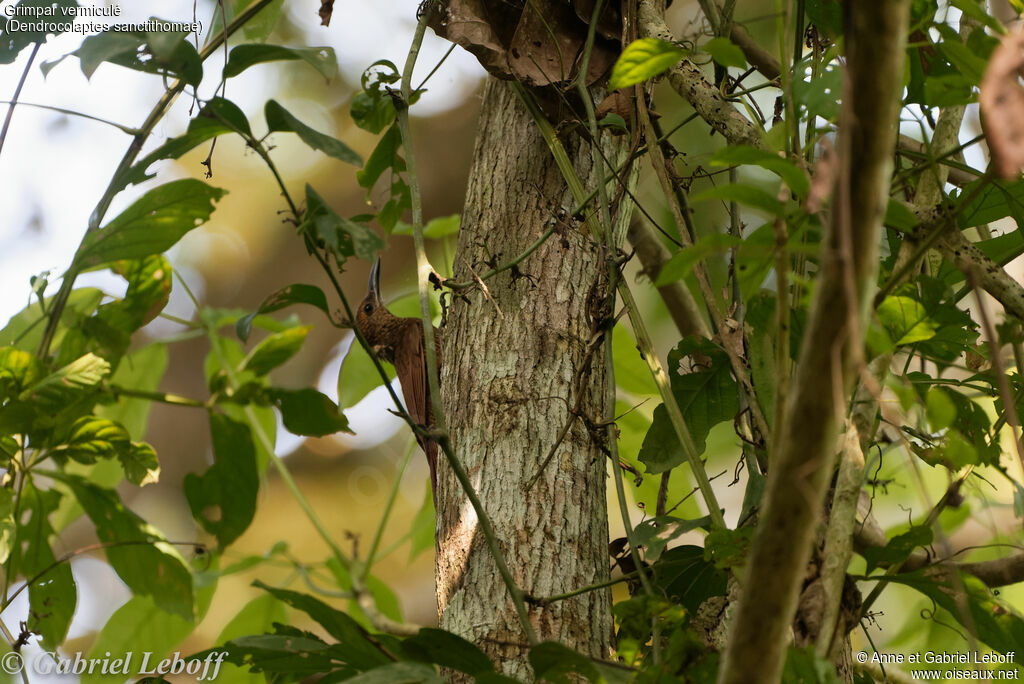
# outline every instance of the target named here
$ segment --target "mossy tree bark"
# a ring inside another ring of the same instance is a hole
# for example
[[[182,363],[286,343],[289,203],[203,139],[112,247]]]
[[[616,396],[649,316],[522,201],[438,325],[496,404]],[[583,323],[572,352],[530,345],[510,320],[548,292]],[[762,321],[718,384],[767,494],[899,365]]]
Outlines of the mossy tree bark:
[[[518,266],[521,274],[508,270],[487,281],[488,295],[475,288],[465,299],[455,295],[446,323],[442,394],[451,439],[483,502],[517,584],[531,596],[551,596],[604,580],[609,576],[605,454],[603,429],[587,430],[587,421],[601,421],[605,377],[601,347],[592,355],[589,372],[580,374],[593,333],[587,310],[588,293],[606,270],[599,242],[569,216],[575,207],[571,193],[527,110],[507,83],[492,79],[486,86],[454,268],[456,281],[470,281],[488,269],[487,262],[502,264],[525,251],[556,221],[559,230]],[[439,461],[437,585],[440,625],[475,642],[510,675],[527,674],[525,641],[513,604],[485,544],[474,513],[449,467]],[[530,618],[540,640],[555,639],[592,656],[607,657],[611,641],[610,591],[601,589],[543,607],[530,607]],[[585,187],[593,187],[598,177],[589,147],[564,139]],[[556,440],[577,399],[577,387],[583,394],[581,414],[532,488],[527,486]]]

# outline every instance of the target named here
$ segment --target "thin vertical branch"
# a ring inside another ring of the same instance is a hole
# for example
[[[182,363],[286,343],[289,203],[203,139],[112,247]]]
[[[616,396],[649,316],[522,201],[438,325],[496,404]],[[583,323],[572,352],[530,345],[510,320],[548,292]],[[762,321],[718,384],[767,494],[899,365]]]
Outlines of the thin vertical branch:
[[[41,45],[41,43],[36,42],[33,47],[28,60],[11,99],[9,105],[0,134],[0,152],[1,154],[10,127],[14,112],[22,90]]]

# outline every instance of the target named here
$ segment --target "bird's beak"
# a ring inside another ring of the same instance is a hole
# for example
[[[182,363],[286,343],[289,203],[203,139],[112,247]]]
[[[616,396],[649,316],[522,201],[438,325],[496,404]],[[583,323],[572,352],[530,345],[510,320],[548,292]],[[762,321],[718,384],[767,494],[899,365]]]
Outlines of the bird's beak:
[[[368,295],[372,297],[377,303],[382,303],[380,283],[380,266],[381,262],[379,258],[378,258],[373,265],[369,276],[368,289]]]

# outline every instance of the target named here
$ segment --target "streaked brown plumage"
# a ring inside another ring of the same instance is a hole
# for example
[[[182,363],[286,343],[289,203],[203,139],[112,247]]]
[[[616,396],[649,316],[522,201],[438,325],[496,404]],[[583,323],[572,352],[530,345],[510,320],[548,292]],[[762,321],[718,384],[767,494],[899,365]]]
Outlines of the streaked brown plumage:
[[[380,260],[378,259],[371,270],[367,295],[360,304],[356,316],[356,323],[380,359],[393,365],[401,385],[404,401],[409,415],[417,423],[432,429],[434,425],[427,371],[422,321],[418,318],[394,316],[385,306],[380,294]],[[430,472],[432,489],[436,500],[436,465],[438,446],[436,442],[424,440],[417,435],[417,440],[427,457]],[[434,337],[439,369],[442,361],[442,347],[439,333],[435,326]]]

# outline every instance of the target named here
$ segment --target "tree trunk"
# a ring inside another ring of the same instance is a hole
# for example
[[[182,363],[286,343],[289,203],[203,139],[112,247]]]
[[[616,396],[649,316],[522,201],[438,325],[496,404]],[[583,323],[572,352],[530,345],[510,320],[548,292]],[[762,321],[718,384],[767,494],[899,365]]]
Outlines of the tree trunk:
[[[586,421],[600,422],[603,408],[603,351],[599,346],[578,388],[584,393],[579,416],[533,488],[526,487],[556,440],[577,399],[576,378],[592,336],[586,309],[589,290],[605,270],[598,242],[571,216],[574,200],[532,118],[507,83],[492,79],[486,85],[454,269],[456,280],[466,281],[523,253],[555,221],[560,228],[518,267],[487,280],[489,296],[474,288],[465,300],[456,295],[447,318],[442,392],[451,440],[479,493],[518,586],[535,597],[552,596],[609,578],[605,455],[601,448],[605,430],[588,431]],[[528,674],[526,643],[514,606],[490,555],[469,502],[447,464],[439,463],[437,585],[440,625],[475,642],[511,676]],[[543,607],[530,606],[530,619],[540,639],[554,639],[594,657],[607,657],[611,643],[610,590],[603,589]],[[565,143],[585,187],[597,187],[590,149],[573,138]]]

